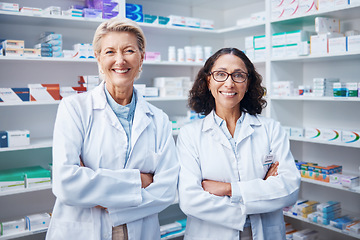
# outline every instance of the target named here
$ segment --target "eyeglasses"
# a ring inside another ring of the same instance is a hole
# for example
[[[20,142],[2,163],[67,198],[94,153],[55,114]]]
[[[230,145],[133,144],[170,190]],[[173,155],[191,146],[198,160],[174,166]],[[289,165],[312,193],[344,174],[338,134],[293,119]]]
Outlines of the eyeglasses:
[[[235,72],[231,73],[231,74],[224,71],[215,71],[210,73],[214,79],[215,81],[220,82],[225,82],[228,78],[230,75],[234,82],[239,83],[245,82],[248,78],[249,74],[244,72]]]

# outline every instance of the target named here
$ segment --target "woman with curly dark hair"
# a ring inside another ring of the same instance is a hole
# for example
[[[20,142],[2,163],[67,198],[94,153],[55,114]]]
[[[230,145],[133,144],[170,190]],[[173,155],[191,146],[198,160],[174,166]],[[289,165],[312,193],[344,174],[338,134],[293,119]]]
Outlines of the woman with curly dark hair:
[[[206,115],[205,118],[195,121],[181,128],[177,143],[177,151],[181,166],[179,178],[179,193],[180,207],[188,218],[185,239],[205,239],[209,240],[222,239],[232,240],[245,239],[285,239],[285,226],[283,218],[282,208],[294,204],[297,199],[300,182],[300,176],[290,150],[288,137],[278,122],[260,115],[266,104],[264,97],[264,89],[261,85],[263,79],[256,71],[253,65],[243,52],[235,48],[223,48],[210,57],[200,71],[190,92],[189,105],[195,112]]]

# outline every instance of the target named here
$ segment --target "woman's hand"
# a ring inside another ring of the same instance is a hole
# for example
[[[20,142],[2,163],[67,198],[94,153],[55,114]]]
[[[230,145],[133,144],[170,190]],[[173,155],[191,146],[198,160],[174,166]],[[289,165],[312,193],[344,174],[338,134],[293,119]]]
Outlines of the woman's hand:
[[[153,177],[154,175],[150,173],[140,173],[141,177],[142,188],[145,188],[149,186],[153,181]]]
[[[202,182],[202,186],[205,191],[217,196],[231,196],[231,184],[229,183],[222,182],[210,180],[203,180]]]
[[[276,162],[272,164],[267,173],[264,179],[265,181],[268,177],[273,176],[277,176],[278,174],[277,170],[278,170],[279,163],[277,160]]]

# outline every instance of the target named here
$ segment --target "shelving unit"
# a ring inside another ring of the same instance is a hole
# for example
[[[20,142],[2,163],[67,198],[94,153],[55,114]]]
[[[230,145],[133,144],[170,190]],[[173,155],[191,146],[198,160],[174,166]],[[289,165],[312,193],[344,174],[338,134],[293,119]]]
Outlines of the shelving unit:
[[[268,99],[270,104],[267,110],[267,115],[279,121],[283,126],[325,128],[345,130],[354,130],[359,128],[358,120],[360,116],[359,108],[360,98],[348,98],[298,96],[280,97],[271,95],[271,83],[277,81],[294,81],[294,87],[301,85],[312,85],[312,79],[316,77],[337,77],[343,82],[358,82],[360,58],[359,52],[351,52],[335,54],[314,55],[293,57],[275,58],[268,52],[267,70],[266,75],[268,89],[270,88]],[[360,163],[358,157],[360,150],[359,145],[336,142],[322,141],[311,139],[290,137],[291,149],[295,159],[307,162],[315,162],[322,166],[334,164],[342,165],[344,172],[357,175]],[[267,26],[267,46],[271,47],[271,41],[269,37],[274,33],[298,30],[306,30],[314,33],[315,17],[319,16],[340,19],[342,31],[354,29],[360,30],[359,19],[360,8],[358,4],[325,11],[320,11],[308,15],[270,20]],[[299,198],[325,202],[331,200],[340,201],[344,212],[350,212],[360,217],[359,198],[358,189],[352,190],[324,182],[303,178]],[[320,239],[360,239],[359,235],[348,233],[335,228],[313,223],[303,218],[284,213],[287,220],[297,228],[314,228],[321,233]],[[267,1],[268,9],[271,1]]]
[[[130,3],[141,4],[145,13],[164,16],[172,14],[197,17],[215,20],[215,30],[210,30],[139,23],[147,37],[147,51],[161,52],[162,62],[144,62],[143,75],[134,83],[144,83],[151,87],[153,77],[189,76],[193,79],[203,63],[180,63],[167,61],[167,47],[171,45],[177,48],[197,45],[212,46],[213,52],[222,47],[229,46],[244,49],[244,37],[252,35],[266,35],[267,56],[265,61],[254,61],[257,71],[263,76],[268,92],[268,105],[263,114],[278,120],[282,125],[303,127],[310,126],[345,129],[359,129],[358,121],[360,117],[359,106],[360,98],[306,97],[277,97],[271,95],[271,82],[291,79],[295,85],[310,85],[313,77],[338,77],[346,82],[359,81],[353,78],[360,75],[360,52],[341,54],[314,55],[276,59],[271,57],[271,33],[303,29],[313,31],[314,20],[316,16],[322,16],[338,18],[343,22],[342,27],[346,30],[355,29],[360,30],[360,5],[339,8],[329,11],[323,11],[305,16],[275,20],[270,19],[271,0],[222,0],[178,0],[174,1],[162,0],[153,0],[149,2],[138,0],[126,0]],[[7,103],[0,103],[0,129],[29,129],[31,134],[31,145],[27,147],[0,149],[0,170],[19,166],[46,165],[51,162],[52,130],[59,101],[53,102],[33,102],[17,104]],[[96,59],[25,58],[0,57],[2,75],[0,82],[0,87],[24,87],[30,83],[59,83],[63,86],[77,86],[77,76],[82,75],[97,75]],[[27,47],[35,45],[41,32],[52,31],[63,34],[63,49],[71,49],[74,43],[90,43],[95,29],[104,20],[100,20],[55,16],[33,16],[26,14],[0,11],[0,20],[1,38],[10,39],[24,39]],[[296,159],[327,165],[341,163],[346,171],[358,174],[360,147],[337,143],[333,144],[305,139],[291,138],[291,149]],[[49,187],[27,190],[14,193],[0,193],[0,205],[5,211],[0,220],[9,220],[29,214],[50,210],[55,199]],[[322,201],[337,200],[360,216],[360,207],[350,199],[359,199],[359,191],[350,191],[303,178],[300,197]],[[187,97],[177,98],[146,98],[149,102],[163,109],[170,117],[187,115]],[[259,11],[266,11],[268,21],[236,27],[236,20]],[[183,215],[175,203],[160,214],[160,224],[167,224]],[[75,2],[85,2],[81,0],[55,0],[50,4],[67,8]],[[334,239],[333,232],[340,233],[332,228],[325,228],[323,234],[326,239]],[[49,7],[48,1],[36,0],[31,2],[32,7]],[[305,219],[291,217],[291,221],[301,228],[308,223]],[[26,0],[5,0],[5,2],[15,2],[23,6],[30,6]],[[341,233],[342,239],[352,239],[360,237]],[[30,238],[35,234],[44,235],[44,230],[40,232],[26,233]],[[333,194],[340,189],[344,194]],[[18,235],[14,238],[22,237],[27,235]],[[22,195],[21,201],[16,197]]]

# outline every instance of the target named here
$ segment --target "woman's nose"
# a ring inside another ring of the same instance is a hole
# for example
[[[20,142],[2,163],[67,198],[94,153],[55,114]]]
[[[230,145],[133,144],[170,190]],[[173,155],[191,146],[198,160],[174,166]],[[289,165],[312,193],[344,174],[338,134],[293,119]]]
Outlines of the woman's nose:
[[[124,62],[125,60],[124,55],[121,53],[117,53],[115,56],[116,63],[120,64]]]

